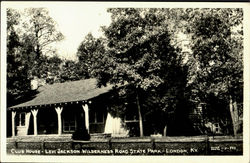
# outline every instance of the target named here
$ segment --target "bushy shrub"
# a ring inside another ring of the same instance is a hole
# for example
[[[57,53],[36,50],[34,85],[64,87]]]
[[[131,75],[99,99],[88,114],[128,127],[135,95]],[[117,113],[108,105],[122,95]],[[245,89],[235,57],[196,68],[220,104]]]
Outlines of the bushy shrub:
[[[90,140],[90,136],[86,129],[84,128],[80,128],[82,129],[77,129],[72,135],[72,139],[75,140]]]

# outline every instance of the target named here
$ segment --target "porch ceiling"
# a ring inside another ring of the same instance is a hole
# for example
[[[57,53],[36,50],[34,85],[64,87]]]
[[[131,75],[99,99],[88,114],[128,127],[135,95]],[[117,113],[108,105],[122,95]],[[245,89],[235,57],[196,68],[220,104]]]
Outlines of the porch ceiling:
[[[108,85],[105,87],[98,88],[97,85],[97,80],[95,79],[86,79],[84,80],[74,81],[62,83],[57,83],[50,85],[45,85],[39,88],[37,93],[33,99],[23,103],[13,106],[9,108],[10,110],[14,109],[44,105],[57,104],[73,102],[90,100],[91,99],[100,95],[107,92],[112,89],[112,85]]]

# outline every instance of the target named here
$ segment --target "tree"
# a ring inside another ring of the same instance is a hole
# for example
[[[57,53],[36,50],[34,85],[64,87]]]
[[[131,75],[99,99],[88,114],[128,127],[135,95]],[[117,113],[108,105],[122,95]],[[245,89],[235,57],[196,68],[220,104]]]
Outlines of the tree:
[[[94,38],[92,34],[90,33],[89,33],[80,44],[77,51],[77,61],[67,60],[63,61],[62,66],[60,70],[60,72],[58,76],[58,81],[62,82],[69,81],[73,81],[83,79],[88,79],[92,77],[95,77],[94,70],[96,69],[100,69],[103,65],[101,61],[104,53],[105,53],[104,40],[101,38]]]
[[[84,75],[81,74],[82,71],[79,63],[75,61],[67,60],[65,61],[64,61],[60,70],[60,72],[58,78],[59,82],[72,81],[79,80],[84,78]]]
[[[34,61],[30,64],[30,68],[29,69],[30,73],[29,74],[31,78],[36,76],[36,77],[45,79],[49,74],[48,69],[48,64],[46,64],[48,56],[52,57],[54,61],[58,62],[60,60],[59,59],[56,55],[56,50],[52,48],[52,44],[56,42],[60,41],[64,38],[63,37],[62,33],[57,30],[57,25],[55,21],[49,16],[49,11],[44,8],[27,8],[26,10],[25,8],[23,15],[25,16],[22,28],[23,32],[22,38],[25,43],[26,46],[31,46],[30,50],[26,52],[28,54],[26,55],[31,55]],[[57,59],[54,58],[56,57]]]
[[[50,79],[55,77],[60,65],[61,61],[58,56],[56,56],[54,52],[49,53],[54,55],[49,57],[45,55],[50,44],[54,42],[62,39],[62,34],[56,30],[55,22],[52,19],[48,14],[48,11],[44,9],[29,8],[23,13],[13,9],[7,9],[7,79],[8,105],[14,105],[13,101],[18,102],[17,99],[21,99],[31,92],[30,81],[35,77],[46,79],[46,77],[49,84],[55,79]]]
[[[44,8],[26,8],[24,12],[25,19],[26,19],[23,24],[24,32],[24,38],[27,37],[30,39],[33,44],[35,50],[36,56],[39,60],[39,57],[43,54],[50,53],[48,54],[53,54],[54,52],[49,45],[55,42],[60,41],[63,39],[63,34],[57,30],[56,26],[56,22],[49,16],[49,11]]]
[[[144,97],[145,94],[157,94],[157,102],[162,99],[161,103],[153,103],[158,106],[154,108],[160,107],[161,111],[167,112],[171,105],[166,110],[167,98],[171,96],[176,97],[176,92],[170,89],[175,85],[179,89],[177,82],[179,74],[183,74],[182,60],[182,56],[178,54],[178,50],[171,45],[171,38],[169,32],[166,16],[167,12],[162,12],[161,10],[153,9],[136,9],[126,8],[124,9],[111,9],[107,10],[112,14],[112,22],[110,26],[103,28],[106,39],[106,53],[103,55],[101,63],[105,65],[95,70],[95,74],[101,84],[104,85],[108,82],[117,85],[119,84],[126,85],[134,92],[136,101],[139,118],[140,134],[143,137],[143,114],[153,108],[144,101],[148,100],[148,102],[153,100],[151,96]],[[129,90],[124,89],[125,93]]]
[[[84,39],[79,46],[77,51],[78,63],[77,63],[79,67],[80,73],[78,70],[78,76],[81,76],[81,78],[89,78],[94,76],[95,75],[94,72],[95,69],[100,69],[102,65],[101,66],[101,61],[105,52],[104,42],[103,38],[94,38],[92,34],[90,32]]]
[[[197,64],[191,70],[192,76],[195,76],[193,83],[195,87],[199,92],[199,99],[202,101],[206,101],[207,97],[212,94],[218,98],[226,100],[228,104],[233,126],[234,135],[237,134],[240,127],[239,122],[239,110],[238,103],[242,103],[243,81],[243,59],[242,61],[243,49],[242,14],[242,10],[238,9],[196,9],[189,11],[189,21],[192,22],[189,31],[192,36],[192,46],[193,56]],[[195,75],[192,72],[197,73]]]
[[[27,76],[27,67],[24,62],[23,62],[21,53],[22,49],[22,44],[20,40],[20,35],[19,37],[17,30],[16,32],[16,27],[20,22],[20,14],[14,10],[12,9],[7,9],[7,89],[7,98],[8,102],[7,104],[8,106],[13,105],[18,101],[30,90],[30,84],[29,86],[30,81],[28,77]]]
[[[43,75],[40,75],[42,79],[45,79],[45,82],[49,84],[54,84],[52,83],[59,82],[60,80],[59,75],[60,75],[63,62],[62,59],[59,58],[59,56],[55,55],[51,57],[41,56],[42,60],[41,58],[42,63],[40,67],[40,72],[38,73],[42,73],[43,71]],[[37,68],[39,68],[38,66]]]

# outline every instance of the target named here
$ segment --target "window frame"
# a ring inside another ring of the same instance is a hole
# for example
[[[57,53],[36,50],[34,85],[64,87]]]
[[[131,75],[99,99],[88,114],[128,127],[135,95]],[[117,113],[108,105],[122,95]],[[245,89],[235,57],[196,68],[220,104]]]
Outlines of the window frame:
[[[76,116],[75,114],[74,116],[74,120],[70,121],[72,120],[67,120],[66,118],[66,121],[64,117],[63,119],[63,125],[62,129],[63,127],[63,132],[75,132],[77,127]],[[70,127],[69,128],[69,130],[66,130],[65,127],[66,126],[65,123],[66,122],[67,122],[70,124],[66,127]],[[74,121],[74,126],[72,125],[71,127],[70,122]],[[76,128],[73,130],[70,129],[72,127]]]
[[[95,120],[89,120],[89,124],[104,124],[104,112],[98,112],[95,110],[91,110],[90,109],[89,114],[95,114],[93,115],[94,119]],[[97,115],[98,113],[102,114],[102,122],[98,122],[97,119]],[[89,115],[89,117],[93,117],[91,116]]]
[[[139,122],[139,117],[135,116],[134,115],[134,119],[127,119],[127,116],[125,114],[124,121],[125,123],[138,122]]]

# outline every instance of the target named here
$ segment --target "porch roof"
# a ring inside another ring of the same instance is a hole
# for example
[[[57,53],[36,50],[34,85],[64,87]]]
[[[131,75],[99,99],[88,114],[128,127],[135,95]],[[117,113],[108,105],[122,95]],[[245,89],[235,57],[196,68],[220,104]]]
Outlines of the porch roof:
[[[39,88],[38,87],[38,92],[33,99],[30,100],[20,104],[11,107],[8,109],[14,109],[37,106],[43,105],[58,104],[73,102],[84,101],[89,100],[100,95],[108,92],[108,91],[112,89],[112,85],[107,85],[106,87],[102,87],[98,88],[97,85],[97,80],[95,79],[86,79],[84,80],[74,81],[61,83],[57,83],[50,85],[45,85]]]

